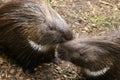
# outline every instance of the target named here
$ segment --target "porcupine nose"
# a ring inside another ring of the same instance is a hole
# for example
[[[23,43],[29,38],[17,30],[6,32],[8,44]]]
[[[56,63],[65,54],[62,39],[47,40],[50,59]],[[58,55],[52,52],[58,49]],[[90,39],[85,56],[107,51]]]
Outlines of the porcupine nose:
[[[73,39],[73,32],[71,31],[67,31],[69,32],[65,32],[62,36],[62,42],[65,42]]]

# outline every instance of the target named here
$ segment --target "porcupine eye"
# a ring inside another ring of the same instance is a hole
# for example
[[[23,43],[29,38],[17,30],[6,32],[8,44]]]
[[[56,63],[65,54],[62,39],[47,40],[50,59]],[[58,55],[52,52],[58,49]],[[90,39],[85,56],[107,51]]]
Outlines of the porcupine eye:
[[[50,31],[51,30],[55,30],[55,29],[53,26],[49,26]]]
[[[86,55],[84,52],[81,52],[78,54],[82,57]]]

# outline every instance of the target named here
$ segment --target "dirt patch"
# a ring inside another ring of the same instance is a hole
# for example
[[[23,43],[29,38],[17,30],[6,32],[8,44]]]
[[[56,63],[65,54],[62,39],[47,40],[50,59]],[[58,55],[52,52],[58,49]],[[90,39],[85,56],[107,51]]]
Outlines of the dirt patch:
[[[98,35],[113,30],[118,30],[120,27],[120,0],[48,0],[48,1],[55,10],[65,19],[72,29],[74,33],[76,38],[77,38],[83,34]],[[21,68],[21,67],[18,66],[12,63],[10,63],[9,59],[8,59],[4,56],[0,58],[0,80],[77,80],[78,76],[82,80],[85,80],[84,78],[82,79],[82,78],[80,74],[79,76],[78,73],[80,70],[78,67],[68,62],[63,62],[63,64],[57,65],[51,63],[49,64],[44,64],[36,68],[36,72],[35,75],[28,75],[24,74]],[[2,4],[2,0],[0,2],[0,4]]]

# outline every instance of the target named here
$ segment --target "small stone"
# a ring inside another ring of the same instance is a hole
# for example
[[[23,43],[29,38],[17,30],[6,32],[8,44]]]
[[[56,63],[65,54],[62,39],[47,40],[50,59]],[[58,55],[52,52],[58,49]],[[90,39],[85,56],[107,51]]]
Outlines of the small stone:
[[[1,77],[5,76],[4,72],[1,76],[3,76]]]
[[[65,75],[62,76],[65,78],[67,78],[67,76]]]
[[[15,73],[15,69],[11,69],[10,72],[11,74]]]
[[[56,70],[60,70],[62,69],[58,66],[57,68],[56,66]]]
[[[13,76],[9,75],[6,77],[10,78]]]

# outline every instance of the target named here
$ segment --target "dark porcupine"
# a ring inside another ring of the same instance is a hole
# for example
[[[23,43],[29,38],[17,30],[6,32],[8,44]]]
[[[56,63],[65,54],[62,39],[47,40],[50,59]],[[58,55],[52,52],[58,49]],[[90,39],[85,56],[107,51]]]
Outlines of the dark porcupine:
[[[113,32],[108,35],[103,36],[99,37],[85,38],[81,38],[74,40],[69,41],[64,43],[60,45],[59,45],[58,49],[58,53],[61,59],[69,61],[78,66],[82,68],[81,75],[82,73],[84,78],[85,76],[86,80],[120,80],[120,32],[118,31],[115,32]]]
[[[24,71],[30,73],[34,72],[34,68],[40,64],[47,62],[51,62],[54,59],[56,59],[55,54],[55,49],[57,44],[70,40],[73,38],[73,34],[71,30],[68,26],[66,22],[61,18],[59,14],[52,9],[47,3],[42,0],[12,0],[7,2],[0,7],[0,46],[1,50],[5,51],[10,58],[12,58],[21,65]]]

